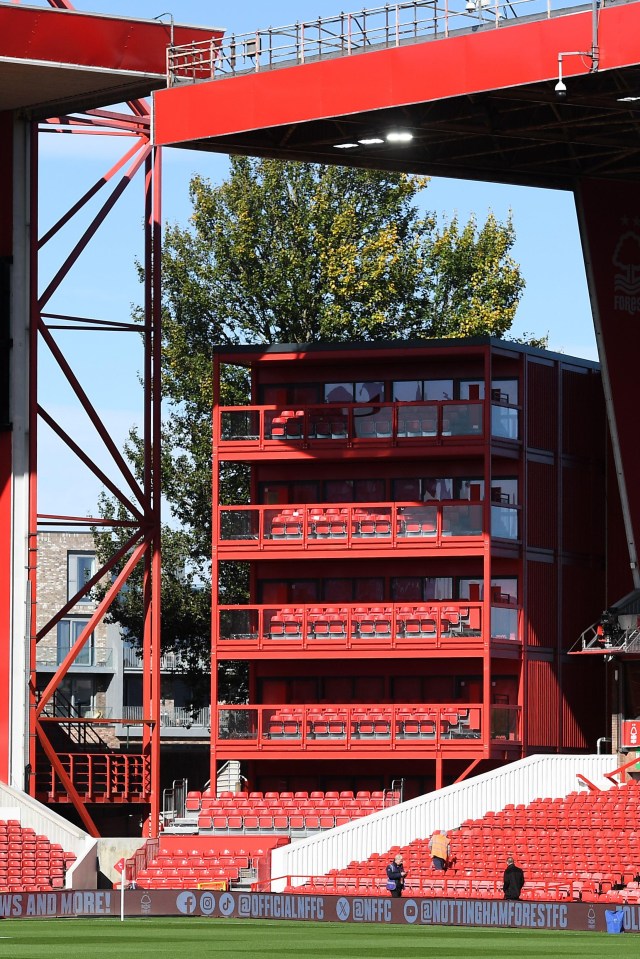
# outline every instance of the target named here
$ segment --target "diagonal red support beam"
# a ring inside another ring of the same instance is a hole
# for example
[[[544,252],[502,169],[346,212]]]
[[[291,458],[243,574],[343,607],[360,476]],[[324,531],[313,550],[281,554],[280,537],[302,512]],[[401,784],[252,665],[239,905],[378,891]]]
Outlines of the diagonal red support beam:
[[[473,771],[476,767],[481,761],[481,759],[477,758],[470,763],[463,771],[453,783],[456,784],[465,780]]]
[[[128,465],[106,429],[93,405],[89,399],[45,324],[40,319],[39,324],[39,332],[49,348],[69,383],[100,437],[111,454],[114,461],[136,497],[141,504],[145,507],[145,495],[131,471]]]
[[[40,298],[37,307],[42,310],[68,273],[100,226],[135,175],[137,171],[150,154],[151,146],[146,143],[141,149],[138,156],[131,165],[83,235],[71,252]]]
[[[41,724],[37,720],[35,726],[36,733],[44,751],[54,770],[82,821],[88,833],[96,839],[100,834],[84,803],[59,759],[52,745]]]
[[[49,426],[92,472],[132,514],[141,523],[143,519],[142,513],[138,509],[118,488],[109,478],[92,460],[76,442],[57,423],[42,407],[38,406],[38,412],[40,416]]]
[[[67,223],[90,201],[135,154],[142,147],[139,142],[134,145],[99,179],[85,193],[42,237],[37,244],[39,250]]]
[[[41,695],[36,707],[36,718],[40,716],[47,703],[51,698],[98,623],[102,620],[118,593],[141,558],[148,553],[149,542],[145,539],[134,551],[132,555],[116,578],[114,582],[91,616],[82,632],[58,668]]]
[[[36,634],[36,642],[40,642],[75,605],[85,595],[131,550],[142,536],[142,532],[138,530],[109,560],[105,565],[101,567],[91,579],[87,581],[84,587],[77,592]]]

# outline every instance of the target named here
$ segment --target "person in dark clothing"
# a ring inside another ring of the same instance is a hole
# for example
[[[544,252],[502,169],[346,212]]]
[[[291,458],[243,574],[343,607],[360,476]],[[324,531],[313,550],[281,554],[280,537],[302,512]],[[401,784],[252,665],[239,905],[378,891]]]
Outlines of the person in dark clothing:
[[[397,854],[392,862],[386,868],[386,872],[388,881],[388,885],[394,882],[395,888],[389,890],[392,898],[401,898],[404,887],[404,883],[406,875],[403,864],[403,858],[401,854]]]
[[[519,900],[522,889],[525,883],[525,877],[522,869],[515,864],[513,857],[508,857],[507,862],[507,866],[503,875],[503,885],[504,899],[509,900]]]

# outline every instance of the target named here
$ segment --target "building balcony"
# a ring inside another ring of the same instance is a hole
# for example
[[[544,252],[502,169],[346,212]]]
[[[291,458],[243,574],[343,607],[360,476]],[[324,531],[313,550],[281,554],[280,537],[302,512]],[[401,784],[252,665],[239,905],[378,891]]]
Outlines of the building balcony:
[[[113,673],[115,669],[114,663],[113,650],[96,648],[87,642],[69,668],[70,673],[102,672]],[[36,650],[36,670],[44,672],[55,672],[69,653],[69,648],[48,647],[38,646]]]
[[[184,658],[180,652],[173,651],[162,654],[160,664],[161,671],[169,673],[179,673],[184,670],[186,664]],[[125,645],[123,648],[123,664],[125,669],[130,670],[142,671],[143,667],[143,658],[141,650],[135,647]],[[208,664],[202,663],[202,669],[208,669]]]
[[[481,656],[484,644],[482,603],[466,601],[402,604],[370,604],[282,606],[218,606],[217,656],[222,659],[243,656],[250,658],[295,658],[304,653],[325,659],[352,650],[355,657],[369,652],[385,654],[391,651],[405,658],[439,651],[449,656],[474,654]]]
[[[296,550],[307,550],[317,556],[334,554],[346,550],[379,555],[381,550],[414,552],[426,549],[463,549],[467,553],[482,550],[485,533],[483,503],[465,500],[456,501],[419,503],[388,503],[269,506],[224,506],[219,508],[218,550],[236,554],[263,551],[281,553]],[[518,532],[518,506],[499,507],[513,514],[514,522],[501,524],[506,528]]]
[[[194,730],[197,735],[208,735],[210,724],[210,708],[206,706],[194,711],[185,707],[179,707],[166,705],[161,705],[160,714],[160,725],[163,730],[177,729],[181,731]],[[141,735],[142,724],[144,717],[142,706],[122,706],[121,711],[122,720],[131,723],[131,735]]]
[[[482,755],[485,743],[483,738],[487,707],[477,704],[382,704],[317,705],[217,706],[216,748],[220,758],[259,757],[297,753],[302,758],[331,758],[380,755],[413,753],[426,756],[438,753]],[[519,706],[490,706],[488,743],[517,744],[521,741]]]
[[[233,451],[266,450],[273,452],[279,445],[316,449],[331,448],[337,444],[360,446],[439,444],[443,442],[455,443],[464,438],[465,445],[474,438],[482,440],[485,433],[484,423],[485,401],[444,400],[435,402],[359,404],[326,404],[295,410],[282,410],[272,406],[224,407],[217,410],[217,433],[222,454]],[[518,408],[503,402],[491,402],[491,434],[497,438],[518,439]]]

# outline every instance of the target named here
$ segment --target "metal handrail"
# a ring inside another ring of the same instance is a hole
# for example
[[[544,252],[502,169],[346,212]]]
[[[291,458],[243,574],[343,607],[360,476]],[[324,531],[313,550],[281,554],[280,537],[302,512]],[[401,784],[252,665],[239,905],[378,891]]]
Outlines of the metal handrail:
[[[167,54],[167,77],[169,86],[184,82],[196,82],[230,77],[325,59],[354,55],[366,51],[391,48],[426,40],[446,38],[456,34],[503,26],[506,21],[539,20],[592,8],[592,4],[574,4],[567,0],[449,0],[407,0],[401,2],[284,26],[170,47]]]

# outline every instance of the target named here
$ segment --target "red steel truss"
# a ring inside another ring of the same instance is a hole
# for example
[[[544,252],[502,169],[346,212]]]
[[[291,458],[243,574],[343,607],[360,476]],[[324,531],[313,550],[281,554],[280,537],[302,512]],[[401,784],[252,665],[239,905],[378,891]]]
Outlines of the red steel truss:
[[[132,114],[95,110],[84,116],[60,117],[50,120],[47,126],[80,135],[116,131],[136,140],[117,161],[40,240],[33,243],[31,309],[32,322],[30,404],[31,465],[33,480],[37,477],[37,421],[39,417],[74,452],[130,514],[130,521],[38,514],[36,481],[31,483],[30,514],[31,563],[29,569],[31,616],[31,698],[32,728],[57,777],[89,833],[98,834],[84,797],[93,795],[93,774],[82,771],[85,793],[81,796],[74,770],[82,757],[59,753],[52,744],[50,734],[51,723],[81,726],[91,721],[53,715],[47,710],[57,689],[137,564],[144,563],[143,594],[145,617],[143,644],[144,680],[141,754],[117,756],[123,772],[119,799],[149,803],[149,833],[154,836],[159,818],[160,600],[160,301],[160,252],[161,248],[160,157],[149,141],[149,113],[143,100],[131,104]],[[48,313],[47,305],[117,201],[140,171],[144,176],[145,223],[144,228],[144,323],[110,321]],[[55,338],[54,331],[59,329],[126,331],[144,337],[144,395],[143,430],[145,461],[141,483],[133,474]],[[130,535],[125,545],[41,628],[37,629],[37,535],[43,524],[61,527],[126,526]],[[40,344],[47,347],[108,452],[120,481],[114,483],[38,401],[37,357]],[[41,694],[36,694],[35,647],[76,603],[126,558],[122,571],[116,576],[79,637]],[[84,210],[88,202],[103,189],[116,183],[74,248],[70,251],[42,294],[38,295],[38,251],[44,248],[74,216]],[[32,211],[37,209],[36,149],[33,149]],[[104,799],[111,799],[116,791],[113,778],[108,771]],[[36,770],[36,737],[31,737],[30,766]],[[30,787],[35,793],[35,776]]]
[[[153,20],[145,21],[77,12],[69,0],[48,0],[48,6],[1,5],[0,14],[0,119],[5,147],[0,161],[5,183],[12,185],[25,217],[17,222],[21,268],[29,272],[28,306],[11,321],[6,297],[7,330],[12,321],[21,335],[29,322],[28,338],[18,360],[8,339],[0,344],[15,383],[22,379],[26,390],[1,414],[0,537],[3,552],[0,567],[0,619],[3,637],[12,635],[12,581],[26,597],[29,646],[28,790],[36,793],[36,753],[41,753],[49,764],[47,799],[71,802],[86,829],[95,836],[98,830],[87,805],[93,802],[137,802],[147,805],[147,834],[156,835],[159,821],[160,537],[160,358],[161,150],[152,144],[150,109],[144,97],[165,82],[166,46],[206,38],[213,48],[221,32]],[[60,717],[55,694],[102,616],[139,563],[143,565],[144,622],[142,743],[140,752],[64,753],[55,745],[54,726],[63,722],[79,743],[87,743],[91,725],[99,726],[101,720]],[[144,308],[142,322],[116,321],[52,312],[52,298],[133,180],[144,180]],[[57,330],[129,332],[143,339],[143,433],[145,456],[142,476],[134,477],[56,336]],[[26,248],[27,223],[38,223],[38,132],[123,136],[123,155],[40,239],[32,229]],[[38,623],[38,530],[53,525],[59,528],[125,527],[129,534],[119,553],[43,625]],[[45,424],[104,486],[129,517],[123,521],[39,513],[37,484],[47,465],[38,461],[37,423]],[[36,684],[36,648],[77,601],[124,562],[79,639],[42,692]],[[38,383],[38,351],[46,350],[98,436],[111,464],[105,471],[83,447],[82,437],[66,430],[42,401]],[[86,222],[89,203],[105,196],[99,209],[43,290],[38,274],[39,251],[50,250],[63,227],[80,217]],[[23,716],[11,715],[10,697],[3,692],[0,723],[3,729],[0,776],[19,785],[23,751],[13,728],[20,730]],[[12,199],[10,188],[1,197],[0,253],[5,267],[14,256],[11,225]],[[28,169],[19,171],[28,187],[23,193],[11,161],[15,121],[19,117]],[[7,643],[3,644],[1,674],[4,692],[20,679],[12,675],[13,654]],[[22,528],[28,537],[27,589],[22,580]],[[26,464],[17,494],[15,484],[18,450]],[[126,102],[129,110],[105,109],[105,104]],[[20,650],[22,623],[11,640]],[[10,433],[12,416],[20,418],[20,430]]]

